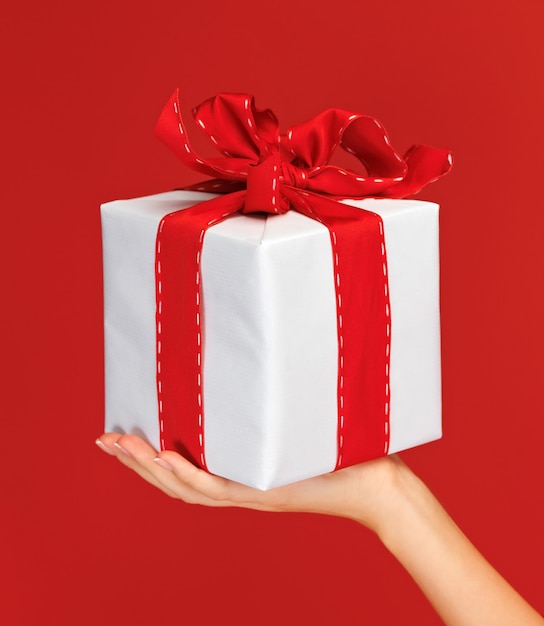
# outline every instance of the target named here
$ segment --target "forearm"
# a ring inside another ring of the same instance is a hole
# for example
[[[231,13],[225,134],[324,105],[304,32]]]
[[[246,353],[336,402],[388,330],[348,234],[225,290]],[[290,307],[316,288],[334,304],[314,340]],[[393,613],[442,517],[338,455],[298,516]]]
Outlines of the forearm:
[[[395,493],[391,509],[376,530],[384,544],[410,574],[448,626],[480,626],[543,625],[544,621],[494,569],[481,555],[455,524],[424,484],[405,466],[399,466],[398,475],[392,488]]]

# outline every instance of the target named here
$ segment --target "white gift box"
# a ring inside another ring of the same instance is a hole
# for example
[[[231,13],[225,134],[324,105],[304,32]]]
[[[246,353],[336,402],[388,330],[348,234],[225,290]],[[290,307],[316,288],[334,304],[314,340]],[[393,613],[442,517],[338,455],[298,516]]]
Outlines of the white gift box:
[[[202,253],[204,441],[206,462],[210,472],[263,490],[333,471],[337,458],[337,379],[338,345],[334,281],[330,239],[327,227],[292,210],[284,215],[236,215],[208,229]],[[174,191],[136,199],[115,201],[102,205],[105,313],[106,430],[141,435],[156,448],[160,449],[156,378],[155,281],[155,244],[158,225],[164,216],[215,196],[195,192]],[[387,253],[392,326],[390,364],[390,454],[441,438],[441,416],[438,220],[438,204],[411,200],[369,199],[344,201],[382,216]]]

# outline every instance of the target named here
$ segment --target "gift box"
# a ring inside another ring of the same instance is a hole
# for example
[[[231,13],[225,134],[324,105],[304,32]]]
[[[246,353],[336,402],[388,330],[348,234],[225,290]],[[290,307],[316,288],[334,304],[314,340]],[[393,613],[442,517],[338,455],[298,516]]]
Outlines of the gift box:
[[[195,119],[224,157],[204,160],[192,151],[181,116],[178,94],[174,94],[160,117],[156,132],[188,166],[216,178],[188,189],[102,205],[105,316],[106,430],[139,434],[158,449],[174,449],[207,471],[263,490],[315,476],[431,441],[441,437],[441,399],[439,302],[438,205],[404,198],[445,173],[452,163],[449,152],[416,145],[402,158],[392,147],[383,127],[373,118],[334,109],[281,135],[273,113],[256,109],[250,96],[223,93],[194,109]],[[366,175],[328,165],[329,158],[338,144],[364,162]]]
[[[333,263],[328,231],[322,224],[298,213],[290,212],[280,215],[259,216],[237,215],[207,230],[202,257],[203,337],[203,437],[207,469],[211,472],[264,490],[334,470],[337,464],[337,379],[338,345]],[[142,198],[106,203],[102,208],[105,304],[106,388],[106,430],[131,433],[145,437],[155,448],[161,449],[156,374],[156,328],[155,237],[163,216],[193,205],[210,196],[193,192],[175,191]],[[414,200],[366,199],[349,203],[381,215],[387,249],[391,315],[389,446],[386,452],[393,453],[441,437],[441,406],[438,235],[438,205]]]

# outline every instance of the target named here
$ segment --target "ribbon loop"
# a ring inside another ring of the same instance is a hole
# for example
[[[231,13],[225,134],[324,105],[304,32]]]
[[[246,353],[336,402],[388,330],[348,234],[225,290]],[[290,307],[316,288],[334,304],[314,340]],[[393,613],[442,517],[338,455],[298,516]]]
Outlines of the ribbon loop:
[[[227,157],[247,159],[257,162],[261,155],[269,154],[269,145],[277,142],[278,128],[278,121],[270,110],[261,111],[257,110],[254,104],[254,98],[245,94],[219,94],[217,97],[210,98],[194,109],[194,118],[196,122],[216,147]]]

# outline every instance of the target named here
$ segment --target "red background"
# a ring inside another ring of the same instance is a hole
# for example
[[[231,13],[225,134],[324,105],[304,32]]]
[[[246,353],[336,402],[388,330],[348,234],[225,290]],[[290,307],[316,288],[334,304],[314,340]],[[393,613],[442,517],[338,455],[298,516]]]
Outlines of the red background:
[[[477,547],[536,608],[544,613],[542,564],[544,516],[540,454],[544,435],[542,396],[544,221],[541,198],[544,92],[541,0],[437,2],[433,0],[316,3],[277,0],[266,13],[260,3],[244,0],[195,4],[159,0],[142,7],[130,2],[70,3],[29,1],[3,12],[1,29],[3,97],[2,181],[3,356],[7,364],[1,401],[5,468],[1,475],[3,496],[0,619],[5,625],[53,625],[179,623],[220,624],[438,624],[438,619],[411,579],[368,531],[347,520],[296,514],[279,515],[239,510],[209,510],[168,499],[95,448],[94,439],[103,431],[102,299],[99,203],[166,190],[195,180],[153,136],[155,120],[174,88],[180,85],[187,109],[221,90],[254,93],[259,107],[272,107],[285,127],[334,106],[375,115],[385,124],[397,149],[420,143],[451,146],[457,162],[452,173],[419,196],[441,202],[444,439],[402,455],[434,491]]]

